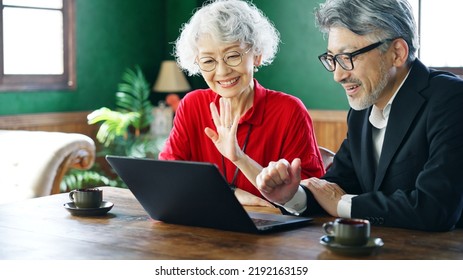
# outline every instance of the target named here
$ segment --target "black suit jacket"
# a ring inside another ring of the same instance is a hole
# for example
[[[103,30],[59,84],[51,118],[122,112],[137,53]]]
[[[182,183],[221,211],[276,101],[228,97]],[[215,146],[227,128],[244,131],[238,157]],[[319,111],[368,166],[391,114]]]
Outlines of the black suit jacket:
[[[463,81],[449,73],[428,69],[416,58],[409,75],[396,96],[392,104],[380,159],[376,169],[373,156],[372,127],[369,121],[371,108],[360,111],[350,110],[347,117],[348,133],[334,159],[334,163],[323,178],[338,184],[349,194],[358,194],[352,200],[351,217],[369,219],[372,224],[435,231],[451,230],[457,224],[462,224],[461,218],[463,205]],[[308,213],[320,209],[308,191]]]

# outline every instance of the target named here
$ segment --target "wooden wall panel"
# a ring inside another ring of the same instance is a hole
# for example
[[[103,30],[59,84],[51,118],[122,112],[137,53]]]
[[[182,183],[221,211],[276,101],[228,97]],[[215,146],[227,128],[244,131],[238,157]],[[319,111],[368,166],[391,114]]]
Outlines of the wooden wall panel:
[[[316,110],[309,110],[309,113],[312,119],[316,137],[319,146],[322,146],[336,152],[345,138],[347,134],[347,122],[346,124],[347,111]]]
[[[83,111],[81,112],[53,113],[0,116],[0,129],[21,130],[32,130],[55,131],[75,133],[81,133],[90,136],[94,141],[99,125],[87,125],[87,116],[91,111]],[[347,130],[346,121],[347,111],[315,110],[309,110],[313,123],[318,144],[327,148],[333,151],[337,151],[340,145],[346,136]]]
[[[14,130],[52,131],[74,133],[82,133],[94,139],[99,126],[97,125],[87,125],[87,116],[91,111],[83,111],[81,112],[49,113],[38,114],[8,115],[0,116],[0,129]]]

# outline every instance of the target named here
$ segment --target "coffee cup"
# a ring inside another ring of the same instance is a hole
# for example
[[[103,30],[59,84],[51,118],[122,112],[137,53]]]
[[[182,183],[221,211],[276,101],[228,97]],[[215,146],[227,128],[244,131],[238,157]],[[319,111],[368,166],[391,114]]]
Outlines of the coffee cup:
[[[360,219],[337,218],[333,221],[329,222],[323,224],[323,228],[326,233],[334,237],[334,241],[340,245],[351,246],[361,246],[365,245],[368,241],[370,237],[370,224],[368,220]]]
[[[79,189],[73,190],[69,193],[69,197],[71,201],[73,201],[76,207],[79,208],[98,208],[100,207],[103,200],[103,193],[101,189],[95,188],[86,188],[84,189]]]

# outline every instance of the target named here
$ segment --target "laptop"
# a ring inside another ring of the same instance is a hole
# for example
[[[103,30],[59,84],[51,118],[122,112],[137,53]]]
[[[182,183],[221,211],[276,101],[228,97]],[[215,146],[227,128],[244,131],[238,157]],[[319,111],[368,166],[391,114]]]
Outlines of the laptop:
[[[184,161],[170,161],[107,155],[106,159],[111,166],[128,187],[142,206],[152,219],[169,223],[189,226],[204,227],[230,231],[253,233],[257,233],[289,229],[307,225],[314,220],[309,217],[299,217],[287,215],[247,212],[239,202],[218,168],[211,163]]]

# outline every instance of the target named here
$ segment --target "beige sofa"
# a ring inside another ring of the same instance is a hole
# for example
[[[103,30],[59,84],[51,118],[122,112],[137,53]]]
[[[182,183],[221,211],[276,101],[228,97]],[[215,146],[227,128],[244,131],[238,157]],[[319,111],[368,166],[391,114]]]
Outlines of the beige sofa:
[[[58,193],[60,192],[60,184],[63,177],[69,169],[73,168],[82,169],[88,169],[93,165],[95,158],[95,143],[91,138],[85,135],[76,133],[13,130],[0,130],[0,204]]]

